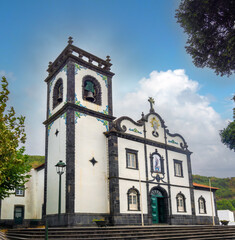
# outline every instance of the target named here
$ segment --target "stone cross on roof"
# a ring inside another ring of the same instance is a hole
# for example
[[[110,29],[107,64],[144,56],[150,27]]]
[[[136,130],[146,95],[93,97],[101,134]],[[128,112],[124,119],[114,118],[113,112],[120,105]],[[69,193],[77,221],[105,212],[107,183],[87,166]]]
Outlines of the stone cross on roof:
[[[153,104],[155,104],[154,98],[150,97],[149,97],[148,101],[150,102],[150,112],[155,112],[154,107],[153,109]]]

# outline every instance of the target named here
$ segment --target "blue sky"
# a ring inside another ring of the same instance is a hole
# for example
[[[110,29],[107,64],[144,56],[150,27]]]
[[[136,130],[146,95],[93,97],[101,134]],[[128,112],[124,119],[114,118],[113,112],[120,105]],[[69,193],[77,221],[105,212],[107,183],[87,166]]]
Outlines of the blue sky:
[[[184,75],[197,84],[197,89],[190,94],[190,99],[199,97],[204,101],[202,106],[207,106],[206,110],[211,109],[220,123],[216,129],[213,119],[209,121],[216,133],[225,125],[225,121],[232,118],[232,109],[234,105],[231,100],[235,87],[235,79],[233,74],[230,78],[217,76],[211,69],[199,69],[194,66],[191,58],[184,49],[187,37],[175,19],[175,10],[179,4],[179,0],[150,0],[146,1],[130,0],[98,0],[38,1],[1,1],[0,42],[0,75],[4,75],[8,78],[10,85],[10,104],[14,106],[18,114],[26,115],[26,126],[28,137],[27,150],[28,154],[37,154],[44,155],[44,128],[41,123],[45,120],[46,104],[46,85],[43,80],[48,76],[46,70],[49,62],[54,60],[67,44],[67,38],[72,35],[75,45],[104,59],[107,55],[111,56],[113,65],[112,70],[115,74],[113,81],[114,97],[114,112],[116,116],[123,115],[120,109],[120,99],[127,99],[130,94],[144,89],[140,82],[149,79],[155,81],[150,75],[153,71],[165,73],[169,70],[184,69]],[[216,170],[207,171],[195,164],[195,173],[225,176],[231,176],[235,169],[231,170],[233,153],[228,151],[223,145],[219,147],[225,151],[223,156],[227,156],[229,164],[222,174]],[[172,123],[173,131],[178,130],[182,135],[187,133],[181,131],[183,125],[175,125],[171,117],[160,103],[160,94],[155,96],[156,108],[162,109],[161,115],[167,122]],[[147,110],[139,108],[137,114],[148,111],[147,102],[142,106]],[[212,153],[206,158],[210,164],[214,158]],[[125,113],[133,117],[138,116],[127,109]],[[169,103],[177,100],[169,96]],[[201,117],[198,121],[206,122]],[[196,139],[196,135],[188,139]],[[174,77],[173,71],[169,76]]]

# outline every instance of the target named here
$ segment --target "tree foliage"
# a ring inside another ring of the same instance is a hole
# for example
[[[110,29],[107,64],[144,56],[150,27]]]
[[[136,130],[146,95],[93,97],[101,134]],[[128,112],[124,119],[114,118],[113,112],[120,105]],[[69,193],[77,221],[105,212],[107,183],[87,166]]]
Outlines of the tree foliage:
[[[234,20],[235,10],[235,0],[229,0],[182,0],[176,12],[177,21],[188,35],[186,50],[193,58],[193,63],[198,67],[208,67],[215,70],[216,74],[221,76],[226,75],[228,76],[235,72],[235,24]]]
[[[0,96],[0,199],[7,197],[14,192],[15,188],[20,187],[24,187],[24,184],[29,180],[30,175],[26,174],[30,171],[31,167],[28,161],[28,157],[24,153],[25,149],[22,145],[26,142],[25,126],[24,125],[25,117],[21,116],[16,118],[14,109],[12,106],[7,112],[7,104],[9,93],[8,87],[8,83],[5,77],[2,77],[2,80]]]
[[[221,199],[223,200],[218,200],[217,203],[217,210],[226,210],[235,211],[235,209],[232,203],[232,200],[231,200]]]
[[[224,143],[229,149],[230,147],[230,149],[235,151],[235,107],[233,110],[233,115],[234,121],[229,123],[227,127],[224,129],[220,131],[220,134],[222,143]],[[235,96],[234,94],[233,100],[235,101]]]
[[[231,122],[230,122],[228,126],[224,129],[220,131],[220,134],[222,143],[224,143],[229,149],[230,147],[230,149],[235,151],[235,121]]]

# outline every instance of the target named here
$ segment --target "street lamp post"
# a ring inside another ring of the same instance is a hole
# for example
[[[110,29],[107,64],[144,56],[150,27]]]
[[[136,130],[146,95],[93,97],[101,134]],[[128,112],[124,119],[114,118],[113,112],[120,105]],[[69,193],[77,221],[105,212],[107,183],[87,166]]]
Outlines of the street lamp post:
[[[58,209],[58,218],[60,218],[61,210],[61,177],[64,172],[64,170],[66,166],[66,164],[61,160],[55,165],[56,169],[56,170],[59,176],[59,194]]]

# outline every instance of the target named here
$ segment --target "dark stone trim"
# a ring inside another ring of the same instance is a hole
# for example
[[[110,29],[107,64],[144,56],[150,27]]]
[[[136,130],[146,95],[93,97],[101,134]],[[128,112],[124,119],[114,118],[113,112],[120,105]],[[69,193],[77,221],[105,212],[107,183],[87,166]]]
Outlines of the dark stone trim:
[[[45,162],[44,169],[45,167],[44,174],[44,195],[43,212],[43,217],[46,216],[47,199],[47,176],[48,170],[47,172],[48,160],[48,128],[49,127],[45,126]]]
[[[82,65],[88,68],[101,73],[108,76],[112,76],[115,74],[111,72],[110,71],[109,67],[110,68],[112,64],[87,52],[72,45],[68,45],[61,53],[56,59],[48,68],[49,75],[45,80],[45,82],[48,82],[58,70],[68,59],[72,59],[77,63]],[[107,65],[106,66],[105,68],[102,68],[93,64],[90,61],[88,62],[82,59],[83,54],[85,57],[86,55],[92,60],[102,62],[103,65]],[[82,51],[83,53],[79,56],[81,57],[77,57],[72,54],[72,52],[78,50],[78,48],[80,52]]]
[[[195,208],[195,202],[194,195],[193,186],[194,188],[193,183],[192,170],[191,165],[191,161],[190,154],[187,154],[187,159],[188,175],[189,181],[190,191],[191,207],[192,215],[196,215]]]
[[[75,117],[74,110],[70,108],[68,108],[66,112],[67,112],[66,117],[66,169],[66,213],[74,213],[75,191]],[[69,61],[67,68],[67,99],[70,104],[76,103],[75,102],[75,68],[74,63],[70,62]]]
[[[17,227],[23,228],[23,227],[25,228],[32,227],[32,228],[37,226],[41,226],[45,224],[43,220],[39,219],[23,219],[23,223],[19,225],[17,224],[16,226],[14,219],[1,219],[0,222],[0,227],[3,228],[7,228],[9,229]]]
[[[114,225],[116,224],[114,216],[120,213],[120,209],[119,190],[119,177],[118,179],[119,173],[118,153],[118,140],[116,136],[109,136],[108,139],[109,169],[109,191],[110,211],[110,222],[113,226]]]
[[[138,190],[138,188],[137,190],[134,186],[128,190],[127,195],[128,209],[128,211],[140,211],[140,194]],[[131,192],[131,191],[135,191],[137,196],[137,210],[131,210],[130,207],[129,196]]]
[[[165,148],[166,163],[167,171],[167,176],[168,190],[168,194],[169,198],[168,199],[169,203],[168,207],[169,205],[169,219],[168,217],[169,224],[171,224],[172,208],[171,192],[170,176],[169,171],[169,164],[168,153],[166,145],[167,146],[166,128],[164,128],[164,132]]]
[[[83,77],[82,82],[82,99],[86,101],[87,101],[85,97],[85,85],[86,81],[89,81],[93,83],[95,87],[94,87],[97,92],[96,99],[93,103],[92,101],[91,103],[99,105],[102,105],[102,95],[101,86],[98,80],[92,76],[88,75],[87,75]],[[88,102],[90,102],[89,100]]]
[[[213,194],[214,204],[215,216],[218,217],[217,206],[215,193],[214,191]]]
[[[116,224],[114,225],[141,225],[141,213],[135,213],[137,214],[131,213],[133,214],[118,214],[114,216],[115,222]],[[145,225],[149,225],[148,220],[148,214],[143,214],[144,219],[144,223]]]
[[[177,137],[175,136],[182,138],[184,144],[181,143],[180,146],[183,150],[187,150],[188,146],[184,138],[179,134],[171,134],[168,129],[166,129],[166,133],[170,136],[173,137]]]
[[[52,105],[52,109],[55,109],[58,105],[62,104],[63,100],[64,90],[63,86],[63,82],[62,78],[59,78],[56,82],[53,89]],[[59,90],[60,85],[62,85],[62,101],[60,102],[58,102]]]
[[[138,156],[138,151],[136,150],[131,149],[127,148],[125,148],[126,150],[126,168],[130,169],[137,170],[139,169]],[[135,156],[136,164],[136,168],[129,167],[128,164],[128,153],[134,154]]]
[[[45,125],[47,125],[54,121],[61,115],[69,109],[73,109],[71,110],[76,111],[92,116],[109,121],[111,121],[115,119],[115,117],[98,112],[94,111],[90,109],[79,106],[75,104],[71,103],[68,102],[60,109],[48,119],[42,123]]]
[[[145,168],[146,172],[145,170],[146,178],[146,187],[147,203],[147,207],[148,215],[147,213],[148,218],[147,220],[148,224],[151,224],[152,222],[152,217],[150,213],[151,213],[151,199],[149,193],[149,182],[148,169],[148,165],[147,148],[146,143],[145,141],[144,146],[145,163]],[[146,139],[146,126],[145,121],[143,121],[144,125],[143,124],[144,128],[144,139]]]
[[[116,127],[116,129],[121,132],[125,132],[127,129],[125,125],[121,126],[121,122],[124,120],[128,120],[129,121],[137,126],[141,127],[145,124],[142,122],[136,122],[132,119],[126,116],[122,116],[124,117],[121,117],[114,121],[113,125],[115,129]]]
[[[174,163],[174,174],[175,177],[179,177],[184,178],[183,172],[182,161],[180,160],[173,159]],[[180,176],[176,175],[176,165],[175,167],[176,164],[180,164],[181,171],[181,175]]]
[[[149,183],[159,185],[163,185],[167,186],[171,185],[169,186],[174,187],[186,188],[190,189],[192,188],[188,186],[178,185],[171,184],[165,183],[160,183],[151,181],[147,181],[141,180],[142,183]],[[139,179],[133,179],[120,177],[116,177],[116,178],[120,180],[124,180],[136,182],[139,182]],[[109,179],[114,178],[114,177],[109,177]]]
[[[201,195],[198,199],[198,204],[199,214],[206,214],[207,213],[206,208],[206,203],[205,198]],[[200,213],[200,200],[204,201],[203,202],[204,208],[204,213]]]
[[[187,150],[185,150],[178,148],[177,148],[173,146],[166,145],[165,143],[162,143],[155,141],[147,139],[145,139],[142,137],[141,137],[127,133],[122,132],[118,132],[112,129],[111,131],[105,133],[106,136],[116,135],[115,136],[134,141],[152,146],[153,146],[165,149],[176,152],[184,154],[190,154],[192,153]]]
[[[172,224],[175,225],[212,225],[212,216],[201,216],[187,215],[176,214],[172,215]],[[218,217],[215,217],[215,224],[218,225],[219,225],[219,221]]]
[[[53,214],[47,215],[48,225],[50,227],[60,227],[65,226],[63,227],[75,226],[79,226],[77,227],[84,226],[91,226],[96,227],[96,224],[91,220],[96,219],[100,219],[102,218],[109,222],[109,214],[105,213],[62,213],[60,219],[59,219],[57,214]]]
[[[113,116],[113,107],[112,92],[112,77],[108,77],[110,76],[106,77],[108,78],[108,111],[109,115]]]

